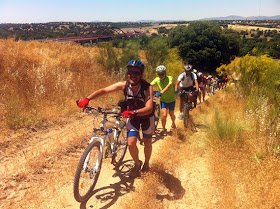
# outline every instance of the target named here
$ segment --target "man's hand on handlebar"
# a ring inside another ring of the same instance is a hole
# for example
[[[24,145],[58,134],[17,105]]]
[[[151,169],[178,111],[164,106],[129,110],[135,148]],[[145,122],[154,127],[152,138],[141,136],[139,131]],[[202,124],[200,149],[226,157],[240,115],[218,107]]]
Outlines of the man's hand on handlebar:
[[[90,100],[87,98],[85,98],[79,101],[76,101],[77,105],[81,108],[85,109],[87,105],[88,105]]]
[[[157,92],[154,94],[158,97],[160,97],[162,95],[161,92]]]
[[[122,114],[123,117],[128,118],[132,118],[136,116],[137,112],[138,111],[124,111]]]

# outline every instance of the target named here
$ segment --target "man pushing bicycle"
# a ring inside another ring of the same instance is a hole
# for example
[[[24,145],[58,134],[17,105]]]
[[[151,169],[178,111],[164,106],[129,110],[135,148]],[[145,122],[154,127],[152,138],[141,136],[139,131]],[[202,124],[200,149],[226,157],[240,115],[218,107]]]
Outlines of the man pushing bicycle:
[[[195,94],[197,95],[199,91],[199,88],[196,74],[192,72],[192,65],[188,64],[184,66],[185,71],[181,74],[179,76],[177,80],[177,82],[175,86],[175,92],[178,93],[178,87],[180,84],[180,91],[184,90],[186,91],[190,91],[193,92],[189,94],[190,100],[190,102],[194,102],[195,98],[194,99]],[[179,106],[180,112],[179,117],[178,119],[182,120],[183,118],[183,114],[184,96],[182,95],[180,95],[180,108]]]
[[[167,115],[169,109],[169,114],[171,118],[172,122],[171,128],[174,129],[176,128],[174,111],[175,109],[175,97],[173,81],[173,77],[171,76],[167,76],[166,73],[166,67],[162,65],[161,65],[156,68],[156,71],[158,75],[151,83],[154,87],[155,83],[158,86],[159,90],[155,95],[160,96],[160,100],[162,115],[161,122],[162,120],[163,135],[167,134],[166,123]]]
[[[124,110],[122,114],[124,117],[128,118],[126,123],[127,127],[128,136],[128,144],[130,153],[134,161],[135,165],[130,171],[128,175],[131,177],[136,177],[141,169],[141,167],[143,172],[149,170],[149,162],[152,152],[152,136],[154,132],[154,124],[153,101],[153,87],[147,82],[143,80],[144,64],[139,60],[130,60],[127,65],[128,73],[127,71],[128,81],[121,81],[106,87],[98,90],[94,92],[87,97],[78,102],[79,107],[84,108],[88,105],[90,100],[93,100],[110,93],[115,92],[120,90],[124,91],[125,99],[122,105]],[[137,147],[137,139],[139,135],[139,130],[141,126],[143,134],[145,162],[142,168],[142,161],[139,160],[139,151]]]

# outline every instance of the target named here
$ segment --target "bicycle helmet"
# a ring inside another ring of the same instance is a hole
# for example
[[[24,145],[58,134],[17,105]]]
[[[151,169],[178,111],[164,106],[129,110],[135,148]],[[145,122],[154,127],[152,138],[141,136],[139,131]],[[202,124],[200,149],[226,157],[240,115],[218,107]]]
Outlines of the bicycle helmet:
[[[192,71],[195,73],[197,73],[197,70],[195,69]]]
[[[129,67],[135,67],[140,69],[141,71],[142,72],[143,72],[145,67],[143,63],[142,64],[141,60],[133,59],[129,61],[127,65],[127,69]]]
[[[161,65],[156,68],[156,72],[159,73],[166,72],[166,67],[162,65]]]
[[[192,70],[192,65],[188,64],[184,66],[185,71],[187,71],[188,72]]]

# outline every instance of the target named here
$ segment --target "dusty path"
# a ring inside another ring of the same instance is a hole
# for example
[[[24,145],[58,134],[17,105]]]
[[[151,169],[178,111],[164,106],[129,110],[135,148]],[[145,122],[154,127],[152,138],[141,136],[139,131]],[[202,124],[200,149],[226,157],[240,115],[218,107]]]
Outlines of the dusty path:
[[[53,127],[43,131],[28,134],[29,142],[19,153],[3,156],[0,169],[1,173],[1,194],[0,199],[2,208],[100,208],[120,208],[123,201],[129,200],[134,191],[141,185],[141,178],[131,179],[126,175],[133,163],[128,151],[120,171],[115,171],[109,160],[104,160],[101,173],[93,195],[86,203],[82,204],[77,203],[73,196],[73,180],[75,169],[85,145],[91,133],[92,124],[91,117],[85,116],[78,116],[73,122],[57,127]],[[207,155],[196,148],[203,145],[193,144],[193,138],[202,137],[205,133],[197,127],[197,132],[189,138],[189,144],[194,145],[188,147],[187,161],[180,165],[176,171],[176,178],[180,180],[185,191],[183,198],[170,202],[163,198],[163,205],[167,205],[176,208],[209,208],[217,202],[216,191],[212,184],[212,177],[208,167],[209,165]],[[173,136],[168,136],[163,139],[156,140],[153,146],[153,154],[151,164],[154,159],[160,158],[160,150],[168,138]],[[138,144],[140,159],[144,160],[144,155],[143,146]],[[182,121],[177,121],[177,126],[182,127]],[[168,119],[167,129],[169,129],[171,125]],[[199,110],[199,107],[193,110],[192,114]],[[41,166],[38,166],[42,160]],[[61,146],[65,146],[64,150]]]

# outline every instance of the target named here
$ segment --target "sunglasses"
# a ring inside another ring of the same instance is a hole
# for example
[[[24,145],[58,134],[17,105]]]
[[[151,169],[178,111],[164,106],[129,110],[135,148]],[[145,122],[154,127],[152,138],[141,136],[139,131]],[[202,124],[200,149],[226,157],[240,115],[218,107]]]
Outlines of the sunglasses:
[[[128,75],[135,75],[140,76],[141,74],[141,72],[137,71],[128,71],[128,73],[127,71]]]
[[[165,75],[165,73],[158,73],[159,76],[161,76]]]

